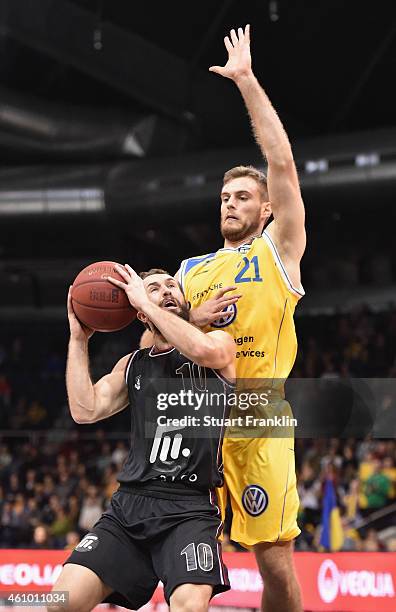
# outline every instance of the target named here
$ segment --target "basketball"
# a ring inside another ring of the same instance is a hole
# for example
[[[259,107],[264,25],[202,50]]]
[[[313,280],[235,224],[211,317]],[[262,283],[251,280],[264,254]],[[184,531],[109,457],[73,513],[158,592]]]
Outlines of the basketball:
[[[111,276],[116,279],[125,282],[115,269],[116,262],[106,261],[91,264],[82,270],[76,277],[72,286],[72,304],[74,312],[81,323],[96,331],[109,332],[121,330],[131,323],[136,317],[136,311],[131,305],[125,292],[107,280],[107,276]]]

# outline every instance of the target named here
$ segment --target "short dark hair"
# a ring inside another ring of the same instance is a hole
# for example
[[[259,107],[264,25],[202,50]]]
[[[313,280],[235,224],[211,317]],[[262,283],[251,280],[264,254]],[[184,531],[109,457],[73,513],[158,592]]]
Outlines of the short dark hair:
[[[252,178],[257,182],[264,197],[268,199],[267,178],[265,173],[250,165],[246,166],[240,165],[229,169],[231,170],[226,171],[223,177],[223,186],[230,181],[237,178],[244,177],[248,177]]]
[[[147,277],[156,274],[164,274],[169,276],[173,276],[167,271],[162,269],[156,268],[152,268],[147,271],[144,271],[140,272],[139,276],[143,279],[142,280],[146,279]]]
[[[171,277],[172,277],[172,274],[171,274],[167,271],[163,269],[157,268],[152,268],[147,271],[144,271],[140,272],[139,276],[144,280],[148,277],[155,274],[160,274],[167,275]],[[180,282],[177,281],[180,289],[184,296],[184,291],[182,286]]]

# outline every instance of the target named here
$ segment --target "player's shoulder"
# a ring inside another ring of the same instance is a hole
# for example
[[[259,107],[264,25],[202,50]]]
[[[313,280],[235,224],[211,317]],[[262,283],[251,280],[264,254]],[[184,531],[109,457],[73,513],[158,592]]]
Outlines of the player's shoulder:
[[[137,364],[144,358],[146,352],[147,352],[151,349],[137,349],[133,351],[132,351],[129,356],[127,362],[125,366],[125,378],[128,383],[128,378],[131,371],[136,368]]]
[[[184,280],[189,273],[200,264],[202,264],[216,257],[217,251],[207,253],[190,257],[183,260],[180,265],[177,275],[180,282],[184,287]]]
[[[185,273],[189,271],[197,265],[207,260],[212,259],[217,255],[217,251],[212,252],[198,255],[192,256],[183,260],[180,267],[181,269],[184,265],[184,271]]]

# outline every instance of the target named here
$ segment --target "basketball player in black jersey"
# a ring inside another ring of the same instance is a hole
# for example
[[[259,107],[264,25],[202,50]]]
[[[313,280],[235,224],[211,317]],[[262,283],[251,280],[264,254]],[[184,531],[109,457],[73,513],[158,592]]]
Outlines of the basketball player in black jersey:
[[[103,600],[133,609],[138,609],[150,600],[159,580],[163,581],[165,597],[172,612],[191,611],[206,611],[212,596],[230,588],[218,538],[222,528],[220,513],[216,505],[214,489],[223,484],[221,450],[223,430],[220,423],[227,414],[227,402],[200,401],[199,397],[206,398],[209,391],[225,398],[227,388],[233,390],[235,347],[229,335],[219,330],[205,334],[187,322],[188,308],[179,284],[164,270],[151,270],[140,277],[129,267],[118,269],[126,283],[109,279],[126,292],[140,319],[154,333],[154,345],[149,349],[139,350],[122,358],[111,372],[93,385],[89,374],[88,341],[93,332],[80,324],[74,315],[69,294],[68,313],[71,334],[69,346],[66,379],[71,415],[77,423],[93,423],[109,417],[131,405],[131,449],[119,476],[120,488],[112,497],[110,506],[70,555],[53,590],[69,592],[68,611],[84,612],[91,610]],[[181,418],[193,415],[196,420],[211,416],[219,420],[203,434],[197,423],[184,425]],[[193,404],[185,406],[188,396]],[[55,605],[47,610],[59,609]]]

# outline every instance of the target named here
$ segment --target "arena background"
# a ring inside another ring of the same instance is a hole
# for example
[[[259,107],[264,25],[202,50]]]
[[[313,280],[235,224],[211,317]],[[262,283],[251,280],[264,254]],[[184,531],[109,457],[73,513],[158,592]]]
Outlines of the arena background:
[[[396,172],[395,61],[396,8],[393,2],[296,1],[136,2],[101,0],[0,0],[0,552],[0,590],[49,590],[60,563],[100,515],[117,485],[116,476],[128,445],[128,411],[96,426],[77,426],[68,414],[64,378],[68,331],[65,309],[66,290],[79,270],[91,262],[106,259],[129,263],[139,271],[155,265],[175,271],[183,258],[220,247],[218,224],[218,197],[223,171],[241,162],[265,167],[253,140],[245,108],[234,85],[206,71],[224,60],[223,36],[233,27],[251,23],[253,69],[279,113],[292,142],[307,212],[308,247],[301,267],[306,295],[297,309],[298,356],[292,377],[325,380],[375,379],[382,390],[374,419],[359,437],[304,437],[296,440],[302,534],[296,541],[296,562],[306,610],[396,610],[396,405],[392,387],[396,372],[396,262],[394,216]],[[261,582],[250,555],[229,541],[225,543],[234,589],[212,605],[257,609]],[[142,328],[136,322],[120,333],[96,334],[91,342],[92,372],[96,379],[137,344]],[[343,529],[339,553],[320,546],[324,491],[329,481],[335,489]]]

